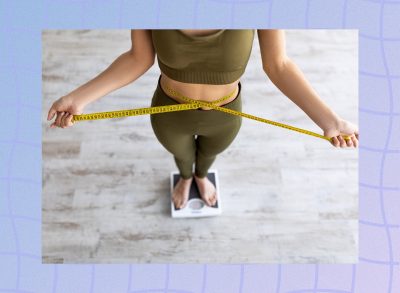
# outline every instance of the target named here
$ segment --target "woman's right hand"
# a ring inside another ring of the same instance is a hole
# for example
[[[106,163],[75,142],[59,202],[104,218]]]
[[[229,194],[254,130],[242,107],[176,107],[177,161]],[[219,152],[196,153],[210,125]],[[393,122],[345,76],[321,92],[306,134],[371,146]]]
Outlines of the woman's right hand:
[[[58,127],[65,128],[73,125],[74,123],[72,121],[73,115],[78,115],[82,113],[84,107],[71,97],[67,96],[63,96],[54,102],[49,111],[47,119],[48,121],[54,118],[55,115],[57,115],[55,120],[50,126],[50,128]]]

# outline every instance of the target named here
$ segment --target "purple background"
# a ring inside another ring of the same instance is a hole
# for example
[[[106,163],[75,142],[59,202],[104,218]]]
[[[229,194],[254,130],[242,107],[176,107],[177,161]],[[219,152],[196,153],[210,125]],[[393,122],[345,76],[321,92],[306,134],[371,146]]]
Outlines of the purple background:
[[[48,1],[0,1],[0,76],[2,93],[0,101],[0,292],[168,292],[172,293],[207,292],[360,292],[365,293],[400,292],[399,258],[400,254],[400,74],[400,1],[354,0],[304,0],[290,1],[244,0],[238,1],[228,0],[136,1],[52,0]],[[321,264],[301,265],[282,264],[270,265],[243,264],[231,265],[200,264],[196,265],[165,264],[77,265],[42,265],[41,260],[41,123],[46,118],[42,110],[41,87],[41,29],[150,28],[218,28],[343,28],[358,29],[360,46],[359,74],[360,84],[359,120],[361,142],[359,170],[360,210],[360,252],[358,264],[328,265]]]

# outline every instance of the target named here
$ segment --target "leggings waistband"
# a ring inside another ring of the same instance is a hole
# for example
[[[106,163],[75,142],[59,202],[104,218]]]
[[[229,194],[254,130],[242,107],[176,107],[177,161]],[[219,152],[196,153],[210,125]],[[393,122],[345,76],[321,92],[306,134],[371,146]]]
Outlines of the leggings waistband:
[[[220,106],[220,107],[227,108],[239,111],[241,111],[241,88],[242,86],[240,81],[239,80],[238,86],[239,88],[236,97],[231,101],[225,104]],[[166,92],[162,89],[160,81],[161,79],[161,73],[158,79],[156,91],[157,92],[164,97],[164,100],[169,100],[168,104],[179,104],[179,102],[170,97]],[[216,111],[221,112],[217,110],[204,110],[200,108],[197,109],[191,110],[188,111],[204,112],[208,112],[211,111],[215,112]]]

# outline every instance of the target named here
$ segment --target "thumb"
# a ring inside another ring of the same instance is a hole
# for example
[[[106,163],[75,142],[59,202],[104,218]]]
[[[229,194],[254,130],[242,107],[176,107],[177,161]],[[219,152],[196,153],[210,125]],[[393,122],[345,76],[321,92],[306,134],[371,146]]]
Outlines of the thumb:
[[[47,120],[51,120],[54,116],[56,113],[56,111],[53,106],[52,106],[49,111],[48,114]]]

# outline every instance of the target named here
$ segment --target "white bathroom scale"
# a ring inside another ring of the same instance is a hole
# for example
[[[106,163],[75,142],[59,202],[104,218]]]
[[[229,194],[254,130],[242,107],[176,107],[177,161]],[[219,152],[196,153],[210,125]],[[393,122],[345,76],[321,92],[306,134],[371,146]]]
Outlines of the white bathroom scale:
[[[210,169],[207,175],[208,179],[213,183],[216,189],[217,195],[217,200],[215,204],[211,207],[206,204],[201,198],[194,178],[193,178],[189,193],[189,198],[187,203],[185,207],[181,209],[176,208],[172,200],[172,196],[173,190],[178,181],[180,176],[178,171],[171,172],[170,181],[171,179],[170,190],[171,212],[172,218],[184,218],[205,217],[216,216],[221,214],[221,198],[219,190],[218,174],[216,169]]]

